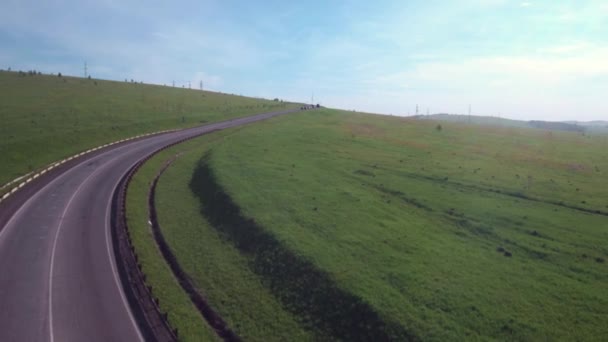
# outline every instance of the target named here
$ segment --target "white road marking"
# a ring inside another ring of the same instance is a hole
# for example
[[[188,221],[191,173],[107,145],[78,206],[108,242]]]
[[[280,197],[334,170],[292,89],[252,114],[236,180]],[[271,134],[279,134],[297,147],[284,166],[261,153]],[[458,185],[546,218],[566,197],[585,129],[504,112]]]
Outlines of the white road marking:
[[[117,151],[123,148],[123,146],[110,150],[106,151],[92,158],[93,159],[84,160],[75,165],[64,173],[58,176],[45,185],[25,201],[6,223],[3,229],[0,230],[0,243],[4,237],[10,230],[15,229],[15,225],[13,223],[20,215],[27,208],[48,188],[71,173],[74,170],[92,160],[99,159],[106,155]],[[5,200],[12,193],[17,192],[15,187],[11,192],[4,195]],[[54,342],[54,337],[51,331],[51,342]],[[52,310],[50,310],[48,315],[52,315]],[[49,301],[49,310],[52,306]],[[142,335],[138,329],[138,335]],[[53,273],[49,273],[49,278],[52,279],[50,275]],[[125,296],[124,295],[121,290],[121,296]],[[129,313],[132,318],[132,314],[129,310]],[[50,167],[46,169],[51,169],[54,167]],[[47,171],[41,172],[41,175]],[[58,237],[58,231],[55,236]],[[52,330],[52,324],[50,326]]]
[[[86,184],[89,179],[100,172],[106,168],[100,168],[85,178],[85,179],[77,188],[70,198],[63,211],[55,235],[51,253],[50,269],[49,274],[49,310],[49,327],[50,341],[54,342],[53,317],[52,303],[53,295],[53,283],[54,263],[58,239],[62,228],[64,219],[69,208],[71,204],[80,191],[82,187]]]
[[[40,189],[23,203],[20,208],[16,211],[5,225],[5,227],[9,227],[13,221],[18,215],[33,199],[38,197],[41,192],[52,184],[56,183],[60,179],[64,177],[73,170],[79,167],[87,162],[97,159],[101,159],[101,157],[124,147],[125,146],[121,146],[111,150],[106,151],[90,159],[84,160],[75,165],[64,173],[58,176],[52,180],[47,184]],[[40,172],[40,176],[44,174],[59,164],[60,163],[56,163]],[[5,199],[11,195],[19,189],[13,188],[10,192],[6,193],[3,197]],[[7,229],[2,229],[0,232],[0,241],[2,236],[6,233]]]
[[[110,262],[112,271],[114,278],[115,283],[120,294],[123,304],[127,311],[129,315],[131,322],[137,333],[138,337],[141,342],[145,342],[143,336],[136,322],[134,317],[130,306],[123,292],[120,278],[116,269],[115,262],[111,248],[112,243],[110,237],[111,229],[110,218],[111,212],[110,214],[112,200],[110,199],[107,206],[106,211],[106,244],[108,257]],[[113,187],[112,196],[120,181],[120,179]],[[128,169],[130,170],[136,163],[135,163]]]

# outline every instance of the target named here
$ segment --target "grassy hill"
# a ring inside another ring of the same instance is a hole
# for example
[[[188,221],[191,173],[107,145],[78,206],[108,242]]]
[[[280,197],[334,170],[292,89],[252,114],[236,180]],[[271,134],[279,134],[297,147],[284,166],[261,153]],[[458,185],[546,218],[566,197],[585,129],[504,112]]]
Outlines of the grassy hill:
[[[144,133],[167,129],[188,127],[235,117],[265,112],[294,105],[289,104],[211,92],[142,84],[46,75],[33,75],[25,73],[0,71],[0,80],[0,186],[15,178],[62,158],[105,143]]]
[[[180,156],[159,181],[157,199],[158,212],[162,230],[176,257],[211,304],[238,334],[250,340],[313,339],[436,340],[492,339],[509,340],[601,340],[608,332],[608,295],[603,286],[608,280],[608,196],[603,187],[608,167],[608,137],[505,127],[486,127],[443,122],[441,128],[429,121],[321,110],[301,113],[213,135],[167,150],[149,162],[130,188],[128,211],[140,249],[146,250],[144,267],[161,269],[164,264],[150,237],[144,208],[150,178],[172,155]],[[165,303],[185,311],[188,304],[178,305],[169,299],[180,291],[173,285]],[[185,315],[173,315],[176,326],[193,324]],[[197,340],[195,332],[185,339]]]

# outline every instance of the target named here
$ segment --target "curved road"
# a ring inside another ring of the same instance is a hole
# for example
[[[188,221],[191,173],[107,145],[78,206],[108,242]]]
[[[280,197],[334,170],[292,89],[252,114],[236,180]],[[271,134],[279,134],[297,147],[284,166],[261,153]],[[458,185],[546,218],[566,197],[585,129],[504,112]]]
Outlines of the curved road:
[[[245,124],[292,112],[288,111],[258,115],[150,137],[111,147],[77,159],[67,167],[48,176],[37,179],[0,204],[0,341],[142,341],[143,336],[127,302],[117,270],[110,232],[110,205],[115,188],[123,175],[138,161],[160,148],[184,138]]]

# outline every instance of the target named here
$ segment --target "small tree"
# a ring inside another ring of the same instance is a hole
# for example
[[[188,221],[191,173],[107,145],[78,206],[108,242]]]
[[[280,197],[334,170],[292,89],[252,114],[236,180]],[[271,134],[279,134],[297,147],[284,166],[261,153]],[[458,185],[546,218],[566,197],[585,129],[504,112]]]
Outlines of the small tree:
[[[60,71],[58,74],[58,77],[62,77],[62,75]]]
[[[441,124],[439,124],[436,126],[436,130],[439,132],[443,131],[442,130],[442,128]]]

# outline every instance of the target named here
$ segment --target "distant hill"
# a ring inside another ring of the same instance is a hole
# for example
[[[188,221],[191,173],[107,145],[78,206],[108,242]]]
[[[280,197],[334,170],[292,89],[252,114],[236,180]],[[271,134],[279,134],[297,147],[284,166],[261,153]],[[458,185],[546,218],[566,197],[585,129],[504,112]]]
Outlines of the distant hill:
[[[503,126],[514,127],[529,127],[526,121],[514,120],[496,117],[486,116],[480,116],[455,114],[451,114],[439,113],[441,114],[423,115],[412,116],[418,119],[435,120],[466,123],[481,125]]]
[[[528,125],[535,128],[550,130],[564,131],[579,132],[585,132],[585,127],[574,124],[563,122],[559,122],[537,121],[528,121]]]
[[[440,113],[431,115],[421,115],[413,116],[413,118],[427,120],[432,120],[467,123],[471,124],[480,125],[508,127],[533,128],[540,129],[560,131],[580,132],[599,133],[608,133],[608,121],[596,121],[584,122],[574,121],[556,122],[536,120],[527,121],[507,119],[498,117],[451,114]]]
[[[586,132],[608,134],[608,121],[601,121],[597,120],[595,121],[584,122],[572,121],[568,121],[567,123],[575,124],[584,127]]]
[[[598,120],[594,121],[583,122],[577,121],[566,121],[566,123],[575,124],[588,127],[608,127],[608,121],[601,121]]]

